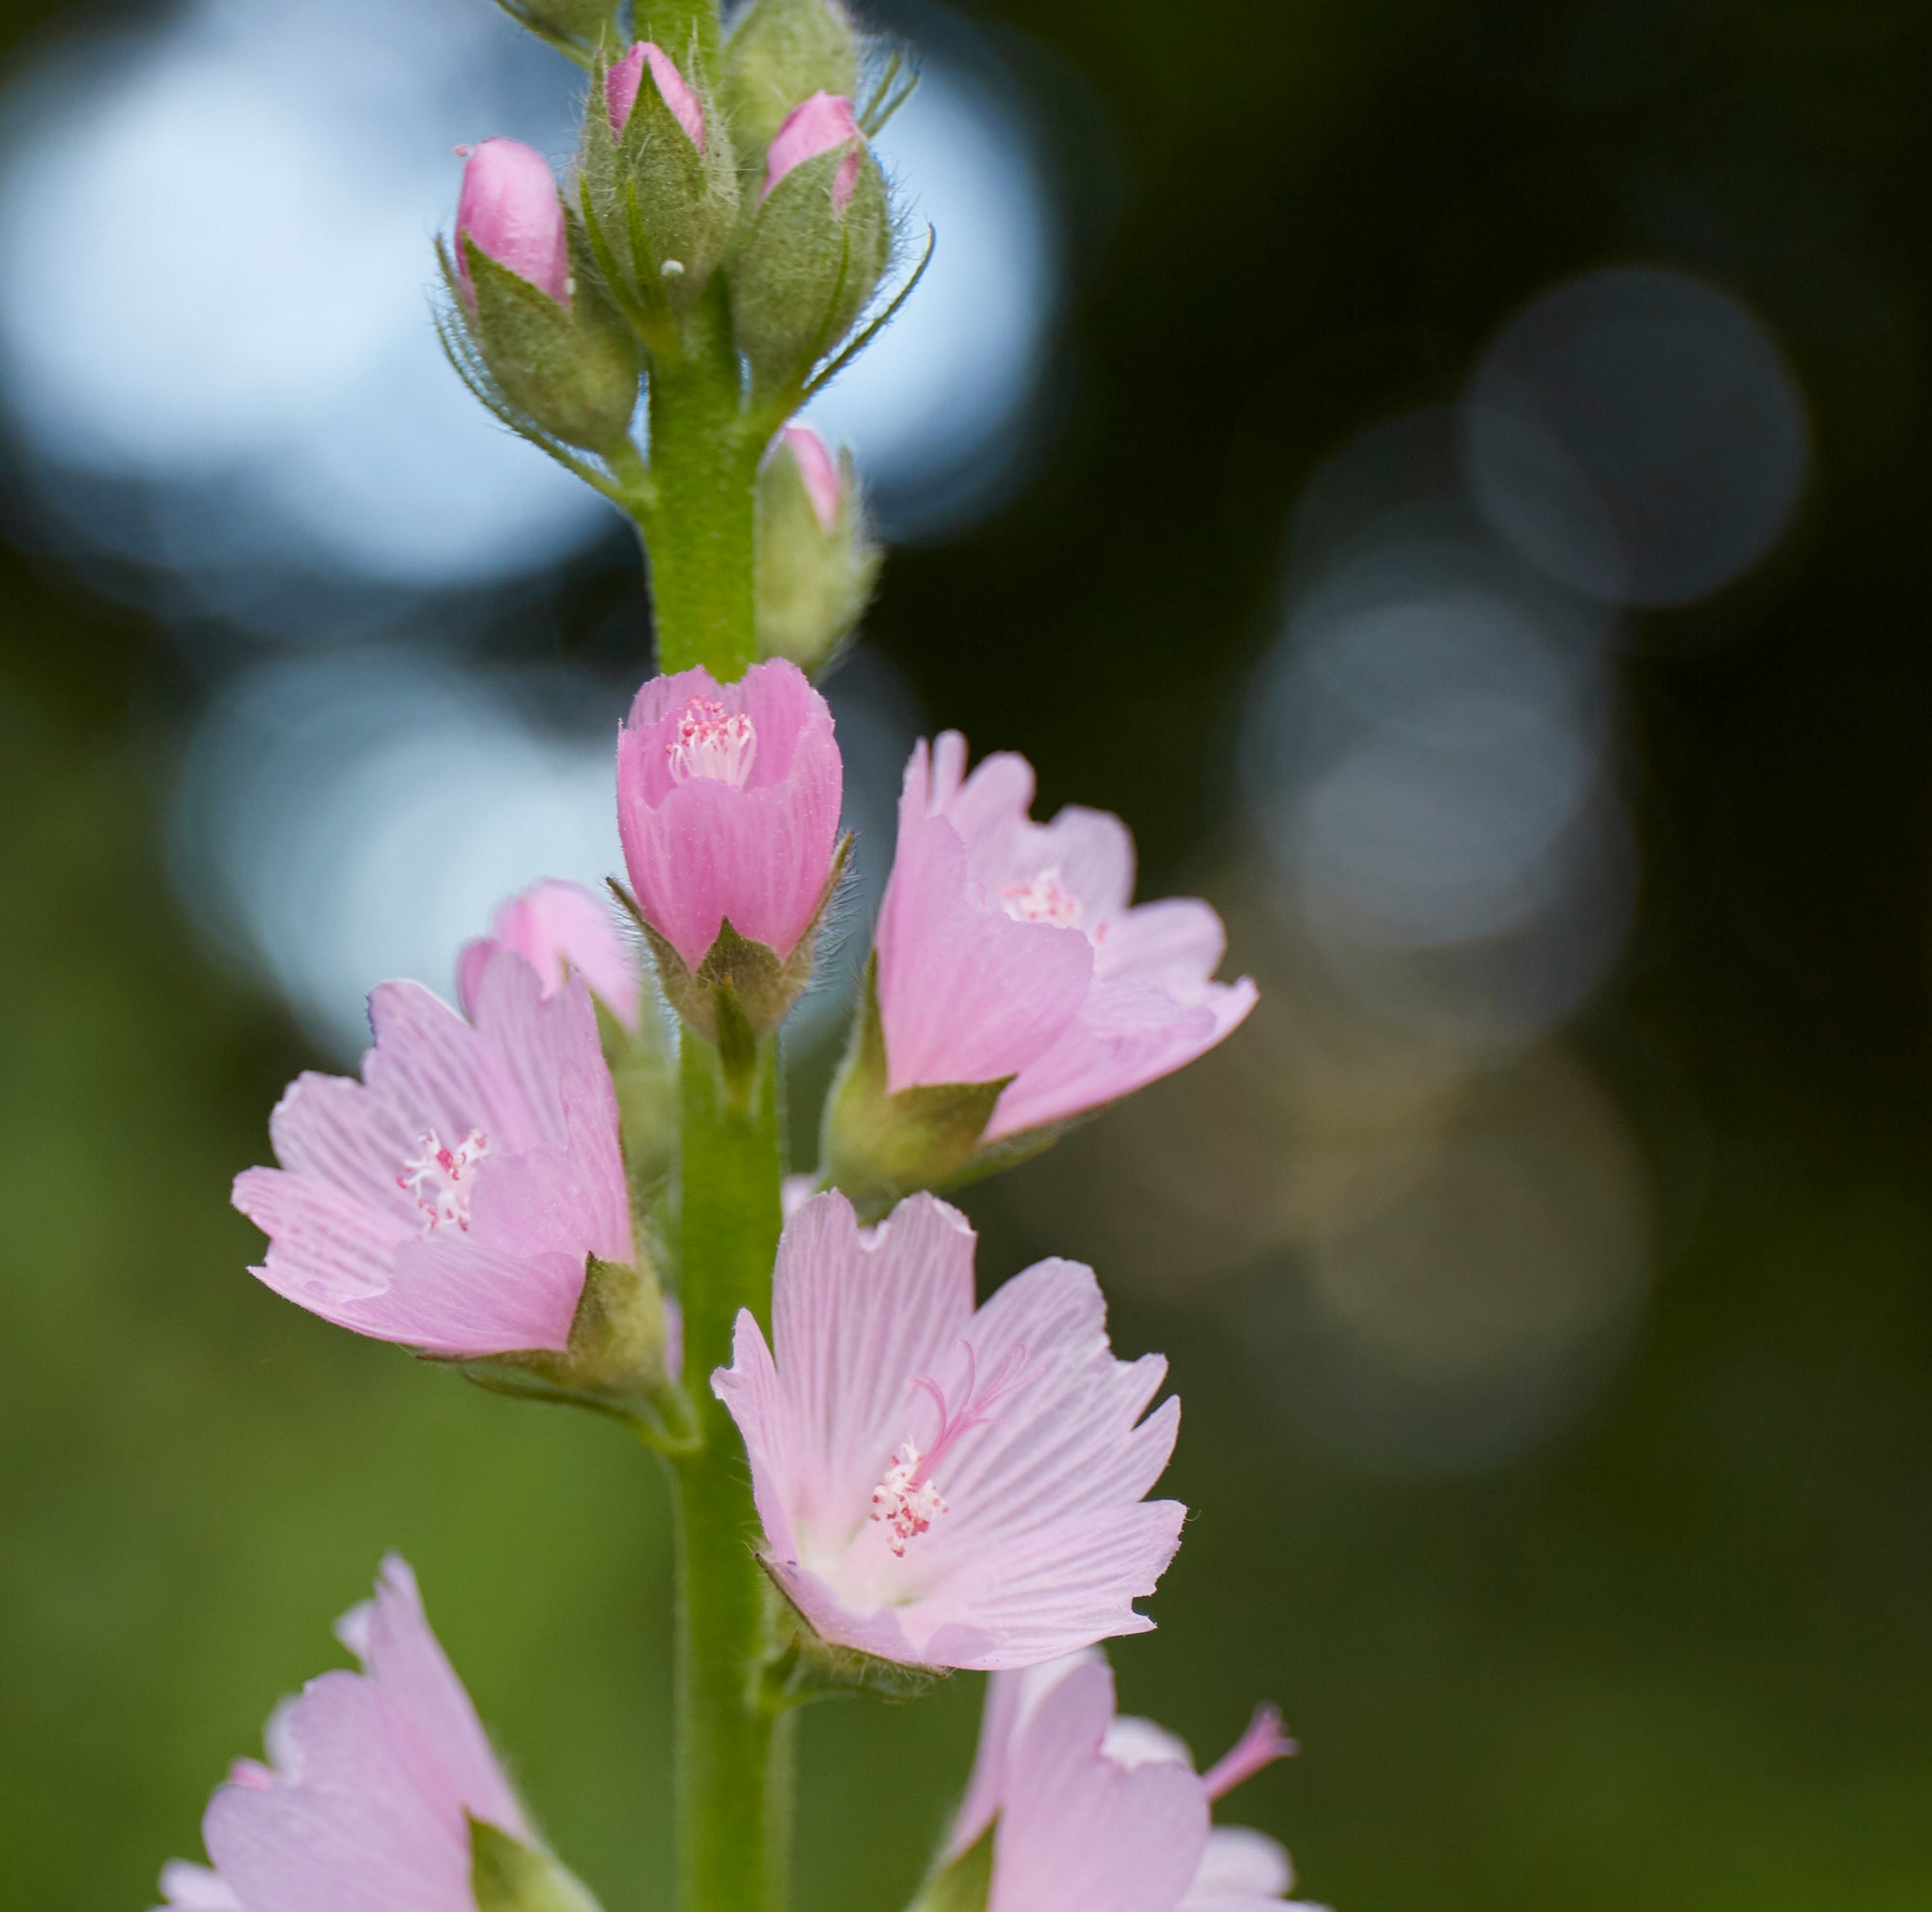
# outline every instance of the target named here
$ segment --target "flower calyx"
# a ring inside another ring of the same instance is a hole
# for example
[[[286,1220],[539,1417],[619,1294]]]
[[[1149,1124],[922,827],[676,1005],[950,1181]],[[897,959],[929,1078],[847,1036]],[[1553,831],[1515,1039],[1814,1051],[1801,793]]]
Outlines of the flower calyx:
[[[689,80],[668,51],[641,41],[618,60],[601,54],[592,67],[593,80],[581,149],[579,209],[589,244],[625,315],[656,352],[675,351],[672,322],[686,313],[718,269],[739,219],[741,188],[730,130],[707,89],[697,60],[686,57]]]
[[[993,1830],[990,1826],[966,1851],[937,1866],[923,1885],[907,1912],[985,1912],[990,1897],[993,1871]]]
[[[547,1850],[521,1841],[492,1824],[470,1815],[469,1821],[470,1855],[470,1887],[478,1912],[599,1912],[597,1900],[576,1876]]]
[[[650,945],[664,996],[687,1023],[720,1050],[727,1082],[750,1076],[755,1044],[778,1028],[811,980],[819,939],[833,899],[842,880],[852,842],[849,834],[838,842],[813,916],[787,956],[739,934],[726,918],[707,953],[695,969],[650,922],[627,888],[613,880],[611,886]]]
[[[1062,1127],[1042,1128],[987,1145],[981,1137],[1009,1077],[980,1083],[923,1085],[891,1092],[886,1044],[877,993],[877,957],[875,953],[866,970],[848,1049],[826,1105],[821,1140],[822,1184],[844,1192],[865,1222],[878,1220],[901,1198],[922,1189],[942,1190],[958,1186],[1032,1156],[1058,1139]]]
[[[693,1415],[679,1381],[681,1332],[674,1309],[651,1267],[607,1261],[587,1256],[584,1283],[564,1350],[529,1350],[454,1362],[468,1379],[491,1391],[521,1398],[586,1407],[634,1424],[655,1446],[680,1452],[694,1441]]]
[[[760,1687],[765,1706],[775,1712],[825,1699],[850,1698],[865,1694],[899,1700],[921,1698],[952,1673],[949,1667],[903,1664],[831,1641],[816,1632],[773,1579],[773,1601],[781,1616],[776,1630],[781,1642],[763,1667]]]

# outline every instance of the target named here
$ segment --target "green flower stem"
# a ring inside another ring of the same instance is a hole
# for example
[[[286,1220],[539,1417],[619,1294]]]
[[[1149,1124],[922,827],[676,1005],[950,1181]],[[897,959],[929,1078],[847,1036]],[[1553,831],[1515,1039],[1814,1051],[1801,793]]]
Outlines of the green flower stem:
[[[773,1592],[753,1555],[758,1527],[744,1451],[733,1422],[709,1387],[711,1371],[727,1363],[737,1311],[750,1308],[769,1333],[772,1274],[781,1222],[778,1057],[775,1038],[760,1042],[750,1099],[728,1093],[716,1049],[687,1031],[681,1044],[680,1080],[683,1125],[680,1253],[685,1365],[697,1424],[698,1446],[673,1461],[677,1507],[676,1775],[681,1912],[781,1912],[789,1866],[791,1723],[775,1715],[761,1694],[761,1673],[769,1654]]]
[[[660,671],[670,674],[703,665],[722,680],[736,679],[755,661],[754,503],[757,469],[767,434],[741,407],[741,377],[722,274],[698,300],[685,323],[682,351],[653,362],[649,392],[651,496],[636,499],[631,507],[646,542]]]

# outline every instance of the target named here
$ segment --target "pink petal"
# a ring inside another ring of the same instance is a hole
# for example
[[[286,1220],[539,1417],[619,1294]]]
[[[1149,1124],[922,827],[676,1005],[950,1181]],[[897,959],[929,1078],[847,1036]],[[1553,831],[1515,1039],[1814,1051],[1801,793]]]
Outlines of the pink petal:
[[[1278,1906],[1294,1882],[1289,1853],[1274,1840],[1251,1828],[1212,1828],[1200,1866],[1182,1904],[1183,1912],[1241,1912],[1253,1906]]]
[[[879,1003],[886,1042],[889,1088],[992,1081],[1016,1074],[1044,1054],[1070,1024],[1087,993],[1094,961],[1092,947],[1080,930],[1042,923],[1021,923],[976,900],[968,885],[965,846],[953,826],[942,818],[907,822],[903,808],[898,846],[876,931]]]
[[[492,924],[492,937],[471,942],[461,955],[458,992],[466,1012],[473,1014],[476,985],[491,950],[499,945],[514,951],[536,971],[545,999],[554,995],[563,984],[567,965],[582,972],[594,994],[630,1029],[638,1026],[639,975],[608,901],[576,884],[551,878],[499,905]]]
[[[815,430],[802,424],[787,424],[780,436],[796,462],[816,517],[827,535],[834,531],[843,501],[843,479],[837,462]]]
[[[1219,1043],[1252,1011],[1258,992],[1249,979],[1231,985],[1206,985],[1205,1000],[1186,1006],[1156,987],[1122,982],[1095,985],[1072,1024],[1053,1046],[1020,1073],[1002,1096],[984,1133],[988,1142],[1068,1120],[1102,1106],[1175,1071]]]
[[[651,42],[635,43],[623,59],[609,70],[606,80],[607,106],[612,130],[620,136],[633,110],[646,63],[662,98],[700,154],[705,151],[705,128],[701,107],[696,97],[668,55]]]
[[[474,293],[462,241],[467,237],[484,253],[567,307],[570,302],[570,268],[563,208],[548,161],[531,148],[514,140],[492,137],[469,150],[460,192],[456,224],[455,265],[465,297],[474,306]]]
[[[1099,1750],[1114,1712],[1112,1674],[1103,1664],[1077,1666],[1046,1695],[1014,1745],[1007,1802],[995,1834],[994,1874],[987,1912],[1173,1912],[1199,1866],[1208,1833],[1207,1802],[1192,1772],[1163,1762],[1129,1771],[1105,1758]]]
[[[759,200],[767,196],[786,174],[821,154],[850,142],[863,140],[850,100],[819,90],[793,109],[778,129],[767,150],[767,167]],[[842,167],[834,191],[835,210],[842,213],[853,189]],[[851,168],[852,179],[856,182],[857,166]]]
[[[167,1906],[193,1912],[244,1912],[242,1902],[216,1872],[206,1868],[181,1861],[172,1861],[163,1867],[159,1880],[160,1889]]]
[[[1184,1003],[1202,998],[1226,952],[1226,933],[1219,915],[1207,903],[1195,899],[1166,899],[1128,909],[1108,919],[1096,944],[1096,981],[1135,981],[1158,986]]]
[[[989,1676],[974,1767],[946,1846],[947,1857],[956,1857],[969,1849],[995,1819],[1008,1792],[1010,1755],[1017,1733],[1031,1719],[1039,1702],[1078,1665],[1105,1663],[1097,1648],[1092,1648],[1018,1670],[995,1672]]]

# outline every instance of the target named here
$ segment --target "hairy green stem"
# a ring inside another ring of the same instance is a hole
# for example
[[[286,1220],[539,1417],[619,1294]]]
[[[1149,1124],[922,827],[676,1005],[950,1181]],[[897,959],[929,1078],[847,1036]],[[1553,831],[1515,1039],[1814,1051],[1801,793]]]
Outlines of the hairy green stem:
[[[721,679],[736,679],[755,660],[754,497],[762,436],[741,409],[741,379],[722,275],[699,299],[685,323],[682,352],[654,361],[649,387],[650,465],[655,495],[633,508],[647,546],[659,669],[668,674],[703,665]]]
[[[708,1384],[712,1370],[727,1363],[738,1310],[749,1308],[769,1332],[772,1272],[781,1222],[777,1040],[761,1042],[749,1099],[729,1093],[715,1048],[686,1031],[680,1060],[683,1140],[680,1231],[680,1283],[686,1371],[696,1410],[699,1445],[674,1462],[677,1511],[676,1771],[681,1912],[781,1912],[789,1865],[790,1725],[773,1714],[761,1692],[773,1594],[753,1555],[758,1528],[744,1451],[735,1427]]]

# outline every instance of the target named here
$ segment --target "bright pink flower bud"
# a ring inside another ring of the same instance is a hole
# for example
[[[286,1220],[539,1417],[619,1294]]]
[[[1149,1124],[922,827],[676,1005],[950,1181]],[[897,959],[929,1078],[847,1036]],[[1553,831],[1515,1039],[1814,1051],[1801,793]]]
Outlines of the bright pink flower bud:
[[[789,171],[822,154],[850,143],[853,149],[835,176],[832,198],[835,212],[842,214],[850,201],[858,180],[864,141],[850,100],[819,90],[798,105],[783,121],[767,149],[767,170],[760,196],[761,202]]]
[[[346,1912],[349,1907],[409,1907],[413,1912],[474,1912],[469,1819],[475,1818],[526,1844],[534,1836],[469,1698],[427,1622],[414,1578],[404,1560],[386,1558],[373,1600],[345,1615],[337,1632],[363,1664],[361,1672],[327,1671],[273,1715],[267,1729],[268,1761],[241,1760],[208,1806],[202,1828],[213,1869],[176,1861],[163,1871],[161,1884],[168,1905],[207,1912]]]
[[[463,242],[466,237],[492,259],[543,291],[563,307],[570,305],[570,263],[563,207],[547,159],[531,148],[510,138],[491,138],[468,149],[456,222],[455,263],[466,300],[473,308],[475,300]]]
[[[780,435],[795,459],[818,522],[829,535],[834,529],[842,505],[844,486],[838,464],[816,432],[803,424],[786,424]]]
[[[994,1837],[988,1912],[1254,1912],[1282,1903],[1293,1878],[1288,1855],[1275,1841],[1246,1829],[1210,1827],[1209,1805],[1221,1792],[1195,1773],[1186,1746],[1148,1721],[1116,1716],[1112,1671],[1098,1653],[1083,1653],[1022,1671],[1000,1671],[989,1681],[976,1765],[947,1849],[956,1859],[991,1828]],[[1271,1757],[1293,1750],[1275,1734]]]
[[[547,996],[536,969],[513,949],[498,944],[467,968],[468,1020],[414,982],[382,984],[369,997],[374,1042],[358,1080],[304,1072],[273,1110],[270,1131],[279,1168],[249,1168],[236,1179],[233,1202],[270,1238],[265,1264],[251,1270],[270,1288],[326,1319],[362,1334],[456,1358],[567,1348],[590,1256],[624,1265],[634,1261],[633,1230],[614,1093],[587,986],[575,973]]]
[[[696,971],[728,921],[738,935],[788,958],[816,917],[833,870],[842,795],[842,768],[829,707],[795,665],[779,660],[753,666],[739,682],[721,685],[702,668],[648,681],[641,689],[618,739],[617,771],[619,827],[632,891],[646,921]]]
[[[878,993],[891,1092],[922,1085],[1009,1081],[983,1134],[988,1142],[1071,1119],[1166,1075],[1221,1042],[1253,1009],[1255,985],[1212,982],[1226,944],[1220,919],[1204,901],[1179,899],[1131,907],[1135,849],[1124,824],[1109,813],[1069,806],[1046,825],[1030,819],[1035,773],[1017,754],[995,754],[966,777],[966,740],[952,731],[915,749],[903,784],[895,859],[877,927]]]
[[[785,1225],[775,1267],[771,1348],[749,1311],[738,1316],[731,1367],[711,1377],[747,1443],[768,1570],[823,1639],[898,1663],[987,1669],[1029,1666],[1105,1638],[1151,1628],[1131,1603],[1151,1591],[1178,1547],[1183,1507],[1145,1498],[1168,1462],[1179,1425],[1178,1400],[1141,1418],[1166,1375],[1163,1357],[1117,1361],[1108,1345],[1103,1299],[1091,1270],[1064,1261],[1044,1261],[1009,1281],[975,1310],[974,1234],[959,1212],[923,1193],[903,1201],[882,1224],[862,1232],[847,1199],[835,1191],[810,1200]]]
[[[569,967],[581,972],[595,996],[629,1029],[637,1029],[640,988],[639,973],[608,902],[575,883],[547,879],[498,906],[490,936],[468,944],[459,960],[459,997],[468,1008],[491,953],[501,946],[513,950],[535,969],[546,1000],[561,989]]]
[[[606,99],[612,132],[621,136],[636,102],[644,69],[647,64],[659,93],[700,154],[706,150],[706,132],[701,104],[669,57],[651,42],[636,43],[623,59],[609,70],[606,79]]]

